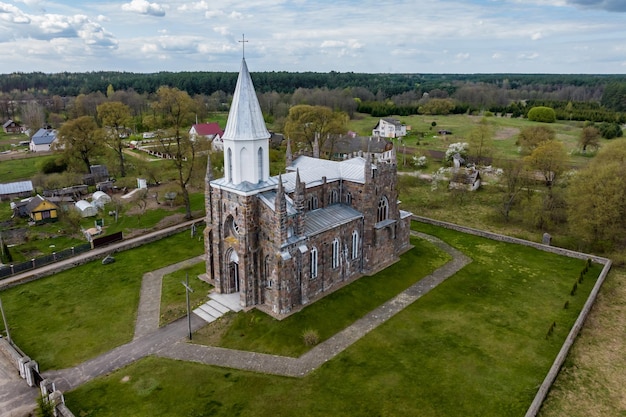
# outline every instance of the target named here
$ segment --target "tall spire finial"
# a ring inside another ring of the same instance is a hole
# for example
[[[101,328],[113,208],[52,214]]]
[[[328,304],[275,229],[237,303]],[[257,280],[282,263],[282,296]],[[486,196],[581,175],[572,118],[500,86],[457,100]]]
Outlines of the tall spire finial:
[[[245,34],[242,34],[242,40],[237,42],[243,43],[242,44],[242,56],[245,60],[245,43],[250,42],[247,40],[245,40]]]

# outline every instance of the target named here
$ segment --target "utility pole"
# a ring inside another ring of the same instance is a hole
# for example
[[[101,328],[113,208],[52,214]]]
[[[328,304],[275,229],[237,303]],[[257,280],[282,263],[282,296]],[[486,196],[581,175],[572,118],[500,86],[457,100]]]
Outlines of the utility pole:
[[[4,310],[3,307],[1,299],[0,300],[0,310],[2,315],[3,321],[7,336],[7,341],[8,339],[9,344],[11,344],[11,340],[10,333]]]
[[[189,286],[189,282],[188,273],[186,273],[186,281],[182,283],[186,290],[186,304],[187,308],[188,330],[188,336],[189,340],[192,340],[191,319],[190,312],[190,302],[189,291],[193,292],[193,289]]]

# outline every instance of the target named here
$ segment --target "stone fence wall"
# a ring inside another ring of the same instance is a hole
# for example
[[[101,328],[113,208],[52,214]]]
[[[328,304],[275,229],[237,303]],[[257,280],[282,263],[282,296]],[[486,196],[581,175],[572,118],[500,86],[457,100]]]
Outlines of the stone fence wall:
[[[412,220],[425,223],[495,240],[532,247],[536,249],[583,260],[590,259],[594,262],[604,266],[580,313],[570,331],[543,382],[539,388],[533,401],[527,411],[524,417],[535,417],[539,411],[570,350],[594,304],[601,287],[612,265],[611,260],[601,257],[521,239],[484,231],[437,220],[414,215]]]
[[[30,387],[37,387],[41,390],[41,395],[49,401],[53,406],[55,410],[55,416],[66,417],[75,417],[73,413],[66,407],[64,398],[62,393],[55,388],[53,383],[47,380],[40,380],[39,370],[37,362],[32,360],[21,351],[17,346],[10,342],[5,338],[0,337],[0,355],[4,355],[8,360],[17,370],[21,378],[23,378]]]

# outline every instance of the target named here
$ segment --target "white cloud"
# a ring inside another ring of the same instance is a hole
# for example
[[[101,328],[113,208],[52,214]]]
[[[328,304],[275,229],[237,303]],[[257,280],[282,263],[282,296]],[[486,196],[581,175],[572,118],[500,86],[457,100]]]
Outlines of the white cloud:
[[[198,2],[186,3],[181,6],[178,7],[178,10],[183,11],[195,11],[208,10],[209,8],[209,4],[205,1],[203,0]]]
[[[531,39],[534,41],[542,39],[543,36],[541,32],[536,32],[531,35]]]
[[[24,24],[30,23],[30,18],[25,14],[18,8],[12,5],[4,3],[0,3],[0,21],[4,21],[9,23]]]
[[[122,4],[122,10],[127,11],[133,12],[141,14],[150,15],[160,17],[165,16],[165,9],[162,5],[155,3],[151,3],[145,0],[133,0],[129,3]]]

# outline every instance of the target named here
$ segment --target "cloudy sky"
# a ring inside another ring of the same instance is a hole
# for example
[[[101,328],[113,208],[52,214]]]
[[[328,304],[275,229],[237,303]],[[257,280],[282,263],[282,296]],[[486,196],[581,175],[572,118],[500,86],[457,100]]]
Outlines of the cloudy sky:
[[[0,0],[0,73],[43,71],[47,73],[111,70],[137,72],[180,71],[237,71],[242,54],[242,35],[246,34],[245,55],[250,71],[304,71],[446,73],[625,73],[626,66],[626,0],[252,0],[229,0],[171,1],[160,0],[94,1]]]

